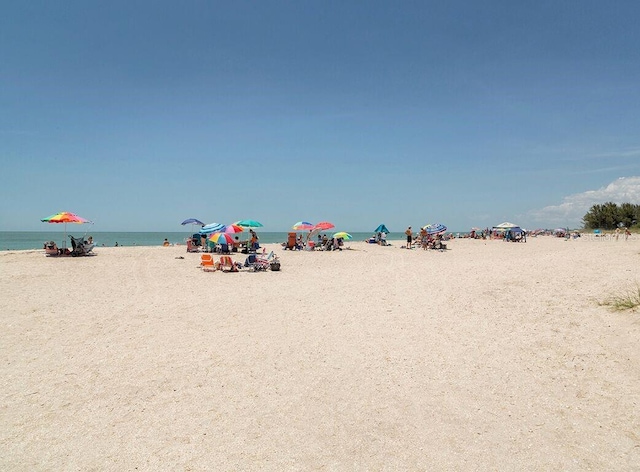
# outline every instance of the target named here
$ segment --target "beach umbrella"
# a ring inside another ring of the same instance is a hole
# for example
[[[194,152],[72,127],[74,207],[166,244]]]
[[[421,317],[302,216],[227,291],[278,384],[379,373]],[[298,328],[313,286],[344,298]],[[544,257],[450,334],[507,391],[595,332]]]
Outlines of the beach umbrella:
[[[239,233],[244,231],[244,228],[238,225],[235,224],[225,225],[223,232],[229,234]]]
[[[248,227],[252,228],[257,227],[263,227],[263,225],[259,222],[255,220],[251,220],[250,219],[246,220],[240,220],[235,222],[234,224],[235,224],[242,227]]]
[[[191,225],[192,227],[191,233],[195,232],[195,226],[197,225],[204,226],[204,223],[199,220],[195,218],[188,218],[181,223],[181,225]]]
[[[64,224],[64,232],[65,234],[63,243],[63,247],[66,247],[66,239],[67,235],[66,226],[67,223],[81,224],[88,223],[92,223],[92,222],[73,213],[69,212],[60,212],[45,218],[41,219],[42,222],[53,223],[57,224],[62,223]]]
[[[296,223],[292,226],[292,230],[299,231],[304,231],[311,230],[316,226],[311,223],[303,221],[301,221]]]
[[[317,228],[313,228],[315,229],[310,230],[308,234],[307,235],[307,241],[314,239],[321,231],[321,229]]]
[[[210,235],[208,239],[214,243],[217,244],[233,244],[234,240],[233,241],[233,237],[231,237],[229,233],[219,232],[215,232]]]
[[[218,223],[211,223],[203,226],[200,230],[200,234],[210,234],[214,232],[220,232],[224,230],[225,226],[225,225]]]
[[[41,219],[42,222],[53,223],[75,223],[77,224],[90,223],[90,221],[75,214],[70,212],[60,212],[45,218]]]
[[[181,224],[181,225],[185,225],[189,224],[194,225],[199,225],[204,226],[205,224],[199,220],[195,218],[191,218],[184,220]]]
[[[325,221],[319,223],[314,226],[314,229],[327,230],[331,229],[335,227],[332,223]]]
[[[434,234],[438,234],[446,231],[447,227],[444,225],[440,223],[435,223],[437,224],[431,224],[424,227],[428,234],[432,235]]]
[[[382,232],[386,234],[387,234],[390,232],[384,224],[380,224],[374,231],[375,233],[379,233]]]
[[[352,237],[349,233],[345,232],[337,232],[333,234],[333,238],[341,239],[346,240],[351,240],[352,238]]]

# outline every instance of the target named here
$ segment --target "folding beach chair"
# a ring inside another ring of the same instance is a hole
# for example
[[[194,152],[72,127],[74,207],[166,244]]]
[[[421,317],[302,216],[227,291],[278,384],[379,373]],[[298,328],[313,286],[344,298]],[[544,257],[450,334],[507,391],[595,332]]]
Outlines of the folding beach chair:
[[[212,272],[216,270],[212,255],[208,253],[203,253],[205,254],[201,254],[201,262],[200,264],[203,271]]]
[[[297,249],[297,234],[294,232],[289,232],[288,235],[287,241],[285,247],[284,245],[284,249],[294,250]]]
[[[225,272],[238,272],[238,269],[235,264],[233,260],[230,256],[221,256],[219,265],[220,269],[221,270]]]

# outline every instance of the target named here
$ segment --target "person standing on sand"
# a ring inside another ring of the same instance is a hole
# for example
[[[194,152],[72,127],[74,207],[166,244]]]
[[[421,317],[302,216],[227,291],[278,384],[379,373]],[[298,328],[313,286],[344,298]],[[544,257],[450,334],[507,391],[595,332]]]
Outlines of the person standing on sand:
[[[412,247],[412,229],[410,225],[405,232],[405,233],[407,237],[407,249],[411,249]]]
[[[259,248],[258,239],[259,241],[259,239],[256,232],[252,229],[250,229],[250,245],[251,249],[256,250]]]
[[[427,248],[428,238],[428,234],[424,226],[420,230],[419,234],[419,238],[418,242],[422,247],[425,251]]]
[[[618,241],[620,233],[620,228],[618,228],[620,227],[616,228],[615,233],[615,240]]]

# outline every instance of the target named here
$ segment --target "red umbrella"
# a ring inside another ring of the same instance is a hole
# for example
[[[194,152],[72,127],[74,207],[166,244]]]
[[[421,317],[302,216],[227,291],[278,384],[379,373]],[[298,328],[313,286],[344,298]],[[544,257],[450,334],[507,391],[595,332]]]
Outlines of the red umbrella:
[[[332,223],[324,221],[325,222],[321,222],[315,225],[314,229],[324,230],[328,230],[333,228],[336,227]]]

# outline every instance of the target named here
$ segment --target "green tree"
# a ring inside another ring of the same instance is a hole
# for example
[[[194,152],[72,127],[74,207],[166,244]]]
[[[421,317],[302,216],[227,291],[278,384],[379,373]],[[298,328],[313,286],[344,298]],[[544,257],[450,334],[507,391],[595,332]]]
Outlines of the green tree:
[[[635,225],[637,225],[640,220],[640,205],[635,205],[628,203],[623,203],[620,207],[619,213],[620,217],[620,223],[624,226],[629,228]]]
[[[624,203],[619,206],[612,202],[607,202],[603,204],[594,204],[583,218],[583,224],[586,229],[594,229],[598,228],[602,229],[611,230],[616,228],[620,225],[628,227],[640,224],[640,205],[636,205],[628,203]]]

